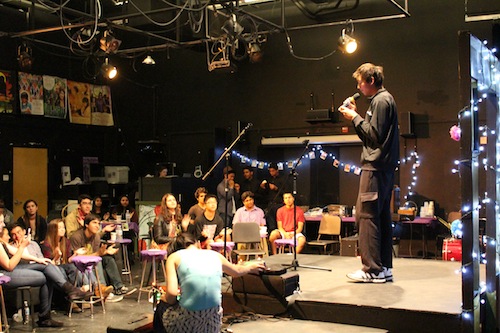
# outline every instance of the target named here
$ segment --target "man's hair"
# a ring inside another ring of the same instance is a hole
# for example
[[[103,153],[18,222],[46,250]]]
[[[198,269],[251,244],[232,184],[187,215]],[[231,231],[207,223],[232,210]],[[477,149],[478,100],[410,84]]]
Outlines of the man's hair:
[[[100,217],[96,214],[91,213],[87,215],[84,220],[84,227],[87,227],[90,222],[97,219],[98,220],[100,220]]]
[[[206,193],[208,194],[205,197],[204,201],[205,203],[209,200],[207,199],[213,198],[217,201],[216,202],[218,201],[217,196],[216,196],[213,194]]]
[[[383,68],[382,66],[377,66],[371,63],[365,63],[358,67],[352,76],[357,80],[361,80],[371,84],[373,78],[373,84],[378,88],[382,87],[384,79]]]
[[[272,162],[272,163],[269,164],[268,169],[272,169],[270,168],[277,170],[278,170],[278,166],[277,163]]]
[[[228,170],[223,173],[223,175],[226,175],[224,176],[231,174],[235,174],[235,171],[231,169],[232,170]]]
[[[254,172],[254,169],[253,168],[249,166],[244,166],[242,170],[247,170],[251,172]]]
[[[78,204],[81,204],[82,201],[86,199],[87,199],[92,201],[92,197],[90,195],[84,194],[82,194],[78,196]]]
[[[206,188],[204,187],[200,187],[196,189],[195,194],[194,194],[196,199],[198,199],[199,195],[202,193],[208,194],[208,192]]]
[[[170,255],[175,252],[179,250],[184,249],[190,246],[191,245],[196,244],[196,241],[197,242],[193,234],[188,233],[182,233],[172,239],[167,248],[167,252],[169,256]]]
[[[286,194],[292,195],[290,196],[294,197],[293,193],[289,192],[284,192],[283,194],[283,198]]]
[[[249,197],[254,198],[254,193],[250,191],[246,191],[242,193],[241,198],[242,201],[246,201],[244,200]]]
[[[17,221],[16,222],[9,225],[8,228],[10,234],[14,228],[19,227],[23,230],[26,230],[26,225],[24,223]]]

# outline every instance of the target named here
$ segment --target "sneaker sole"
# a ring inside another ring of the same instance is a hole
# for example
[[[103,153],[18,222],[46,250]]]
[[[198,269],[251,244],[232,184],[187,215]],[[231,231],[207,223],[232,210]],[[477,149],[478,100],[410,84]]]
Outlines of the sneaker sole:
[[[383,283],[387,282],[387,278],[380,278],[366,279],[349,276],[349,274],[345,275],[350,279],[355,282],[362,283]]]

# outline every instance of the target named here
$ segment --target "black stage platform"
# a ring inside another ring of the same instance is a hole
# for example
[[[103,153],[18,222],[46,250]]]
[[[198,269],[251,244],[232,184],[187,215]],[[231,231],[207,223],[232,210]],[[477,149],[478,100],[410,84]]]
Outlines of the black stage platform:
[[[350,257],[304,254],[297,256],[299,264],[331,268],[331,272],[300,267],[296,270],[300,279],[300,292],[289,297],[290,304],[284,317],[302,320],[272,319],[268,316],[260,315],[258,305],[254,309],[257,315],[252,318],[261,320],[236,323],[247,320],[248,316],[241,316],[230,328],[235,332],[245,333],[269,331],[273,329],[284,330],[288,333],[309,331],[320,332],[324,331],[335,332],[461,332],[461,276],[457,272],[460,268],[460,263],[428,259],[416,259],[394,258],[394,283],[374,284],[352,283],[346,278],[346,274],[360,268],[360,258]],[[107,303],[105,315],[98,307],[93,319],[89,315],[89,311],[68,318],[63,312],[54,313],[54,319],[65,321],[65,327],[60,329],[36,329],[40,332],[106,332],[110,326],[129,333],[151,322],[152,306],[143,296],[141,303],[137,303],[137,292],[118,303]],[[234,314],[240,306],[233,300],[228,279],[223,278],[223,298],[226,318],[233,318],[241,315]],[[267,265],[291,264],[293,257],[286,253],[265,258]],[[29,327],[17,323],[11,328],[11,332],[30,332]],[[134,278],[135,286],[140,281],[138,265],[136,263]]]

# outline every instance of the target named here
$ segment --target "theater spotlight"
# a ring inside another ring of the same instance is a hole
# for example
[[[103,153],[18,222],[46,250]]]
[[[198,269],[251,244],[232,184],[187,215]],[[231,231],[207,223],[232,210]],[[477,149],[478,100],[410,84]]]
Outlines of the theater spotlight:
[[[108,54],[112,54],[116,53],[122,42],[114,37],[109,29],[104,32],[104,36],[100,39],[100,49],[107,53]]]
[[[101,70],[105,78],[112,79],[116,77],[117,73],[117,68],[114,66],[109,64],[108,59],[107,57],[105,60],[105,61],[101,67]]]
[[[355,52],[357,48],[357,40],[347,34],[346,33],[346,29],[343,29],[338,41],[338,46],[341,51],[345,53],[351,54]]]
[[[257,63],[261,61],[262,61],[263,54],[262,53],[261,48],[258,43],[254,42],[248,44],[248,53],[249,59],[251,63]]]
[[[150,56],[152,55],[147,55],[142,62],[143,64],[150,65],[155,65],[155,60]]]

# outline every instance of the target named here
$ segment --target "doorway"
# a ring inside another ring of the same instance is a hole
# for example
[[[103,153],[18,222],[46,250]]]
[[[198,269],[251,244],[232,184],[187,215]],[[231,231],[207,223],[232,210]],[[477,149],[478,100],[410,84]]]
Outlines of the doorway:
[[[38,204],[38,212],[42,217],[46,217],[48,212],[48,153],[47,148],[37,148],[13,147],[13,212],[16,219],[24,214],[23,205],[26,200],[31,199],[35,200]]]

